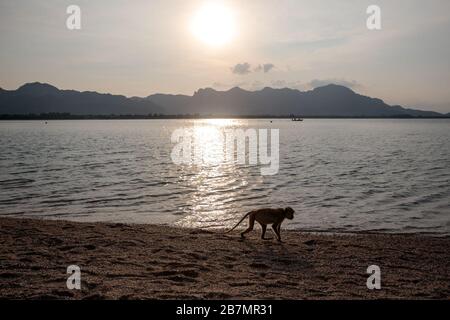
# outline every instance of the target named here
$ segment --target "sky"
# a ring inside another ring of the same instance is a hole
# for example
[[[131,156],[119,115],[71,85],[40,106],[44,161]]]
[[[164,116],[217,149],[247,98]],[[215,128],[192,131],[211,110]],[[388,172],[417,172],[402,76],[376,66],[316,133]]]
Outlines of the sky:
[[[147,96],[154,93],[192,94],[200,88],[211,87],[221,91],[236,86],[249,90],[257,90],[267,86],[277,88],[287,87],[304,90],[331,83],[346,85],[358,93],[383,99],[386,103],[450,113],[450,0],[389,0],[208,0],[47,0],[0,0],[0,88],[12,90],[27,82],[46,82],[63,89],[85,90],[134,96]],[[366,12],[368,5],[378,5],[381,10],[381,30],[368,30],[366,23],[369,16]],[[78,5],[81,10],[81,30],[69,30],[65,24],[70,15],[66,11],[69,5]],[[212,6],[218,9],[212,14],[202,15],[203,10]]]

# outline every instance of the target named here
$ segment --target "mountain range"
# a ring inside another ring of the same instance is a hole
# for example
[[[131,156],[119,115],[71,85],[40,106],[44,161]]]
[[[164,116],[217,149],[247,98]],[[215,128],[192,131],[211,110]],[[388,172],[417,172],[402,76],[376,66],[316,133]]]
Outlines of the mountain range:
[[[0,88],[0,115],[14,115],[52,113],[69,113],[75,115],[125,115],[129,114],[136,115],[162,114],[167,115],[187,115],[222,116],[285,116],[294,115],[308,117],[424,117],[444,117],[449,115],[431,111],[424,111],[406,108],[397,105],[391,106],[379,99],[358,94],[346,87],[332,84],[306,91],[301,91],[287,88],[277,89],[267,87],[258,91],[249,91],[236,87],[226,91],[218,91],[211,88],[200,89],[192,95],[153,94],[147,97],[134,97],[128,98],[122,95],[103,94],[89,91],[61,90],[51,85],[44,83],[35,82],[26,84],[15,90],[4,90]]]

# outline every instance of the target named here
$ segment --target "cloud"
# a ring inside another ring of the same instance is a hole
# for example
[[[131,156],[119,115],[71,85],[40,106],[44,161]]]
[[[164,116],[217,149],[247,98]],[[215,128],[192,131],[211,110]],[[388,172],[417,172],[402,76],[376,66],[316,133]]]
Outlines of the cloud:
[[[271,82],[271,86],[274,88],[287,88],[296,89],[301,91],[313,89],[319,87],[325,86],[331,84],[341,85],[352,89],[364,87],[361,84],[354,80],[350,81],[344,79],[330,78],[328,79],[314,79],[309,82],[305,83],[297,80],[297,81],[273,80]]]
[[[245,62],[246,63],[239,63],[235,65],[232,69],[232,73],[234,74],[243,75],[250,73],[251,73],[251,66],[249,63]]]
[[[250,73],[253,72],[262,72],[266,73],[270,72],[274,67],[275,69],[275,65],[271,63],[259,64],[252,70],[251,69],[251,64],[247,62],[243,62],[245,63],[239,63],[232,67],[231,70],[233,74],[241,75],[245,75]]]
[[[272,70],[275,66],[274,64],[270,63],[267,63],[263,64],[259,64],[254,70],[254,72],[259,72],[264,71],[262,72],[267,73]]]
[[[362,85],[356,81],[354,80],[349,81],[344,79],[340,79],[333,78],[329,79],[317,79],[311,80],[308,84],[310,88],[315,88],[325,86],[331,84],[341,85],[352,89],[358,88],[362,87]]]
[[[336,78],[326,78],[324,79],[314,79],[308,82],[303,82],[299,80],[289,81],[281,79],[275,79],[268,82],[263,82],[259,80],[255,80],[252,82],[240,81],[236,82],[236,81],[228,83],[226,82],[214,82],[212,85],[213,88],[220,90],[227,90],[233,87],[240,87],[244,89],[253,91],[262,89],[267,86],[277,89],[287,88],[301,90],[299,91],[304,91],[324,86],[331,84],[341,85],[351,89],[362,88],[364,86],[355,80],[348,80]],[[247,64],[249,68],[244,68],[247,73],[256,72],[263,72],[263,66],[259,65],[260,68],[259,71],[251,70],[251,65]],[[240,64],[244,65],[245,63]]]
[[[271,86],[274,88],[288,88],[300,90],[302,91],[307,89],[308,86],[303,83],[300,81],[288,81],[290,82],[283,80],[275,80],[271,81]]]
[[[275,65],[271,63],[266,63],[268,64],[264,64],[263,67],[264,73],[266,73],[273,69],[275,66]]]

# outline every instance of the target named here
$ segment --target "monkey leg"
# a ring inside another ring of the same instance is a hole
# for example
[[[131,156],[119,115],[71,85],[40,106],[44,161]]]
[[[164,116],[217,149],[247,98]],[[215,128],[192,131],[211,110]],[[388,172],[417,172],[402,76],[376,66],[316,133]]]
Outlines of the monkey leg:
[[[261,239],[266,240],[269,238],[265,238],[266,228],[267,230],[267,225],[260,223],[262,231],[261,234]]]
[[[277,230],[278,230],[279,241],[281,242],[281,222],[278,226]]]
[[[277,237],[277,240],[280,241],[281,241],[281,237],[279,232],[279,228],[280,224],[274,224],[273,223],[272,228],[275,233]]]
[[[244,235],[249,232],[253,230],[254,226],[255,218],[251,216],[249,216],[249,225],[247,229],[241,233],[241,238],[244,238]]]

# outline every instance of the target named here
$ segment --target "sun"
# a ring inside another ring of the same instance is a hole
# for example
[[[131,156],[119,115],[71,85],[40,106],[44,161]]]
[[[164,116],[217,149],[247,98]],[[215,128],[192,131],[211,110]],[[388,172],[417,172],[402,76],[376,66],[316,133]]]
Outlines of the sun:
[[[236,28],[235,17],[231,9],[219,3],[207,3],[196,12],[193,17],[191,23],[191,31],[195,37],[206,44],[213,46],[221,46],[230,42],[236,34]]]

